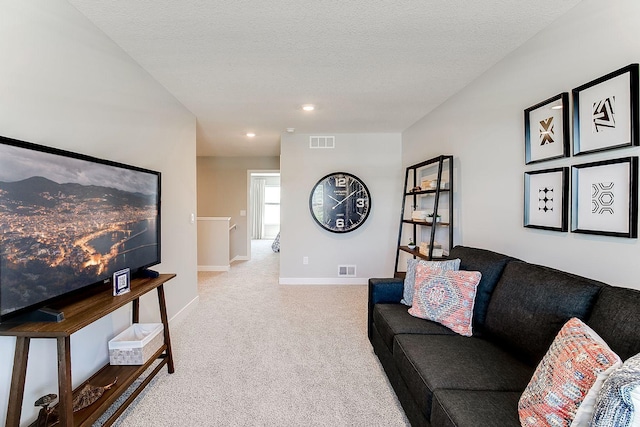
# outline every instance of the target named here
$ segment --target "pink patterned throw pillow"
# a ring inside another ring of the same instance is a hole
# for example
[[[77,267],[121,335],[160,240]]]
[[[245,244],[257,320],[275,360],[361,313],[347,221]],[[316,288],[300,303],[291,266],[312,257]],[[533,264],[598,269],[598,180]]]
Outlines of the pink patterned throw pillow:
[[[572,318],[562,328],[554,340],[546,354],[536,369],[532,378],[521,397],[518,405],[520,421],[523,427],[536,426],[571,426],[580,406],[599,376],[614,367],[621,365],[621,360],[592,329],[577,318]]]
[[[472,336],[472,322],[473,310],[477,286],[481,278],[481,273],[469,271],[446,271],[421,265],[416,265],[416,276],[412,306],[408,312],[413,316],[438,322],[459,334],[466,336]]]

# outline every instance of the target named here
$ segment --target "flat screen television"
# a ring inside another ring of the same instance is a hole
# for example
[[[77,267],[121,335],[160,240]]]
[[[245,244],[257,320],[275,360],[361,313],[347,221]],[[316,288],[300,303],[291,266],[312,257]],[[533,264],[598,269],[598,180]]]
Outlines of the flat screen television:
[[[154,171],[4,137],[0,137],[0,322],[16,321],[33,311],[89,290],[110,280],[114,272],[128,268],[133,275],[161,262],[160,237],[160,207],[161,173]]]

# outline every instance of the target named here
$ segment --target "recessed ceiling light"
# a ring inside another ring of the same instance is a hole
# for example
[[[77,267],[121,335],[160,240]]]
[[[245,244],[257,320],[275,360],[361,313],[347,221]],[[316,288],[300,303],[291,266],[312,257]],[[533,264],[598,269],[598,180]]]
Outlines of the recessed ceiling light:
[[[295,132],[295,128],[286,128],[286,131],[289,133],[293,133]]]
[[[256,134],[252,132],[248,132],[247,134],[246,132],[246,136],[252,138],[256,136]]]
[[[313,111],[315,108],[315,106],[311,104],[306,104],[308,105],[303,105],[302,108],[305,111],[310,112],[308,111]]]

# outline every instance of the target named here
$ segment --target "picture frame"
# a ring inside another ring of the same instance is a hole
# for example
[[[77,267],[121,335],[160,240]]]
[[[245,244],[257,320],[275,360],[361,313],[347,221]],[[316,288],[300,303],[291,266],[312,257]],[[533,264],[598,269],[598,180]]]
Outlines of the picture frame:
[[[638,64],[634,63],[583,85],[572,90],[573,100],[573,139],[573,149],[574,155],[579,155],[613,149],[639,145],[639,121]]]
[[[569,167],[559,167],[557,168],[525,172],[524,177],[524,227],[564,232],[568,231],[569,182]]]
[[[569,128],[569,92],[563,92],[524,110],[525,136],[525,165],[569,156],[570,137]]]
[[[572,232],[630,238],[637,238],[638,208],[638,156],[600,161],[572,166]]]
[[[113,296],[117,296],[125,294],[130,292],[130,270],[131,269],[127,268],[114,272],[113,277]]]

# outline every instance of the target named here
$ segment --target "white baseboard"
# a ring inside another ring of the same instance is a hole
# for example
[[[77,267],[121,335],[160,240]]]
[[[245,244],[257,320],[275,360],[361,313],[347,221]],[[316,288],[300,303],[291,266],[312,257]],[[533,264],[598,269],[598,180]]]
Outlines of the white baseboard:
[[[242,261],[248,261],[249,259],[249,257],[247,256],[240,256],[240,255],[235,257],[229,262]]]
[[[368,285],[368,278],[285,278],[279,277],[279,284],[284,285]]]
[[[198,265],[197,268],[198,271],[229,271],[231,265],[221,266],[202,265]]]
[[[179,324],[196,308],[199,303],[199,296],[197,296],[192,300],[169,320],[171,326]]]

